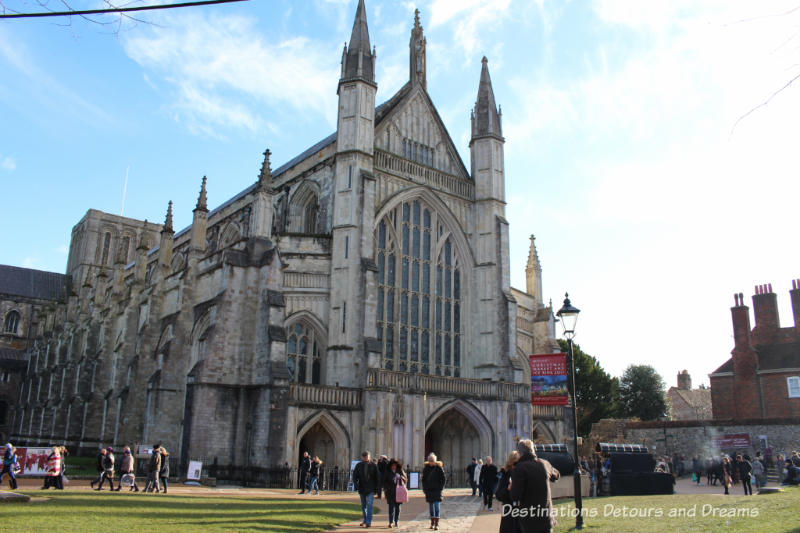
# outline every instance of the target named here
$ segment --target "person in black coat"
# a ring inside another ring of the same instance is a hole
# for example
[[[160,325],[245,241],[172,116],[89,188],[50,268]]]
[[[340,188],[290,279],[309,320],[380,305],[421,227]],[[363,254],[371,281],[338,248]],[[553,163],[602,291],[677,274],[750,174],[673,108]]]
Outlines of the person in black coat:
[[[159,479],[162,485],[163,489],[163,493],[167,494],[168,488],[168,480],[170,472],[169,463],[169,459],[168,461],[169,454],[165,448],[162,446],[159,448],[161,456],[161,465],[159,473]]]
[[[91,489],[94,488],[94,485],[100,483],[102,479],[105,470],[104,463],[106,453],[107,453],[105,448],[101,448],[96,458],[97,462],[96,464],[96,468],[98,475],[96,479],[90,482]]]
[[[353,471],[353,483],[360,496],[361,502],[363,522],[359,524],[370,528],[372,520],[374,496],[378,492],[380,483],[379,473],[376,464],[370,460],[370,452],[364,451],[362,454],[362,461],[357,464]]]
[[[516,533],[516,526],[514,517],[510,513],[513,503],[510,497],[509,486],[514,465],[518,460],[520,456],[517,451],[512,451],[509,455],[505,465],[500,471],[501,476],[496,489],[496,498],[502,504],[501,511],[501,519],[499,533]]]
[[[724,494],[729,494],[729,490],[732,484],[732,473],[733,469],[730,460],[727,456],[723,456],[721,466],[723,485],[725,490]]]
[[[377,466],[380,480],[382,480],[388,468],[389,462],[389,458],[385,455],[381,455],[377,462]],[[381,482],[379,485],[378,491],[376,495],[376,499],[381,499],[381,494],[383,489],[383,485]]]
[[[477,466],[477,459],[473,457],[471,462],[466,468],[467,477],[472,490],[472,496],[476,496],[477,484],[474,480],[474,476],[475,470]]]
[[[300,476],[299,485],[301,490],[298,494],[303,494],[306,492],[308,477],[309,472],[311,467],[309,454],[306,450],[303,454],[303,458],[299,466],[299,470]]]
[[[528,439],[519,440],[517,451],[521,454],[511,473],[510,499],[516,504],[519,510],[519,515],[517,519],[517,532],[522,533],[549,533],[555,523],[552,504],[550,482],[559,479],[560,473],[547,461],[536,457],[532,441]]]
[[[381,485],[385,496],[388,509],[389,528],[398,527],[399,516],[401,503],[397,503],[396,493],[397,487],[401,485],[405,486],[407,482],[407,477],[402,466],[402,461],[393,458],[389,461],[387,461],[387,465],[381,478]]]
[[[739,474],[744,490],[744,495],[752,495],[751,476],[753,468],[749,460],[745,460],[740,454],[736,456],[736,467],[738,470]]]
[[[484,509],[493,510],[492,505],[495,490],[498,479],[497,475],[498,471],[497,466],[493,464],[491,456],[487,456],[485,464],[482,467],[480,471],[479,482],[483,493],[484,501],[483,505]]]
[[[430,527],[435,530],[438,530],[440,518],[440,506],[442,499],[442,493],[444,489],[446,480],[442,462],[437,460],[436,454],[430,453],[423,469],[421,478],[422,488],[429,506],[431,523]]]

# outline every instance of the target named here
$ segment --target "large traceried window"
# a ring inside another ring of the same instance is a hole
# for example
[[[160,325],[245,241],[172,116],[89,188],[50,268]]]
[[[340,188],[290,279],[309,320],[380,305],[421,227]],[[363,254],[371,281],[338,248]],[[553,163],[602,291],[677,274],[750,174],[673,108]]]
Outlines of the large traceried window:
[[[452,239],[433,210],[418,200],[400,204],[380,222],[377,229],[378,300],[377,305],[378,340],[382,343],[383,366],[386,370],[461,377],[461,312],[462,300],[461,277],[462,273]]]
[[[314,329],[301,322],[296,322],[287,329],[287,365],[291,381],[299,383],[321,384],[321,352],[323,348],[321,341],[316,334]]]

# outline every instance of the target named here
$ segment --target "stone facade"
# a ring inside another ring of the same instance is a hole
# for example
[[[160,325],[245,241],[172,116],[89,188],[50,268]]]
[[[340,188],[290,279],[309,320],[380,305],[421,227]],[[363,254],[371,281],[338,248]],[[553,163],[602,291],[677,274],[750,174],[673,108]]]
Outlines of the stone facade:
[[[398,457],[410,464],[421,464],[427,452],[435,451],[449,464],[466,464],[473,455],[504,455],[518,438],[532,436],[532,420],[527,353],[553,349],[554,316],[541,300],[541,276],[523,292],[510,288],[508,223],[505,218],[504,138],[485,57],[482,61],[477,101],[473,111],[470,170],[464,165],[426,90],[425,36],[417,16],[410,36],[410,81],[386,102],[376,107],[375,53],[370,46],[364,4],[359,2],[350,41],[342,55],[337,131],[273,172],[268,149],[257,182],[209,212],[204,177],[191,226],[174,233],[171,201],[163,226],[90,210],[74,229],[67,273],[81,285],[53,310],[29,352],[31,360],[14,420],[14,438],[23,443],[63,442],[86,451],[103,444],[163,443],[185,465],[190,458],[244,467],[295,464],[305,449],[320,456],[327,465],[346,466],[365,449]]]
[[[800,417],[800,280],[793,280],[790,294],[794,318],[794,326],[781,328],[778,312],[777,297],[770,284],[756,286],[753,300],[755,327],[751,329],[749,311],[741,292],[735,295],[735,305],[731,310],[733,322],[734,344],[730,359],[710,374],[713,415],[714,419],[746,419]]]
[[[27,367],[27,350],[31,347],[33,338],[42,333],[49,310],[52,321],[52,314],[58,302],[63,302],[69,289],[68,277],[60,274],[10,266],[0,264],[0,441],[6,442],[12,430],[14,419],[19,407],[20,390]]]

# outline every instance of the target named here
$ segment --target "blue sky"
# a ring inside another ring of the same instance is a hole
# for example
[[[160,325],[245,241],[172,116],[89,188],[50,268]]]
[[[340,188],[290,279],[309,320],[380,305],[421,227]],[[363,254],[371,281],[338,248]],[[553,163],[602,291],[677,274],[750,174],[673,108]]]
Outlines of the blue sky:
[[[735,125],[737,120],[800,72],[800,14],[793,2],[597,1],[436,0],[420,3],[366,0],[370,37],[377,50],[378,100],[388,99],[408,78],[408,38],[417,6],[428,41],[428,89],[468,166],[469,112],[476,96],[481,56],[487,55],[496,97],[503,109],[513,285],[523,287],[529,234],[535,234],[544,271],[544,291],[558,306],[566,289],[582,312],[576,340],[615,375],[632,363],[652,363],[672,385],[678,371],[687,368],[697,384],[728,358],[732,343],[729,311],[734,291],[752,295],[754,284],[771,282],[779,297],[784,326],[792,321],[787,295],[791,279],[800,277],[797,216],[800,89],[793,85]],[[188,225],[203,174],[209,177],[209,204],[217,205],[256,180],[265,147],[273,151],[273,169],[335,130],[336,92],[342,45],[349,37],[356,0],[255,1],[148,14],[149,25],[123,21],[120,31],[75,20],[69,27],[44,19],[0,21],[0,185],[3,191],[0,263],[64,271],[70,230],[90,207],[119,214],[126,169],[130,167],[124,214],[162,222],[168,199],[174,201],[176,227]]]

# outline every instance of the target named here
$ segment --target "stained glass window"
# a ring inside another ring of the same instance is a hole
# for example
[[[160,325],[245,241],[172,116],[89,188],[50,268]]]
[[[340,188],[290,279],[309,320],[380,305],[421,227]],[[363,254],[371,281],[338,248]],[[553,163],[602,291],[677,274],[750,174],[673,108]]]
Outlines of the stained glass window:
[[[314,329],[301,322],[297,322],[287,329],[287,368],[291,381],[299,383],[321,384],[321,353],[323,349]]]
[[[384,369],[448,376],[460,376],[462,359],[460,337],[462,295],[460,264],[452,240],[441,223],[437,223],[437,215],[418,199],[398,205],[379,224],[376,233],[379,295],[377,315],[378,339],[382,344]],[[400,280],[395,280],[395,271],[399,276]]]

